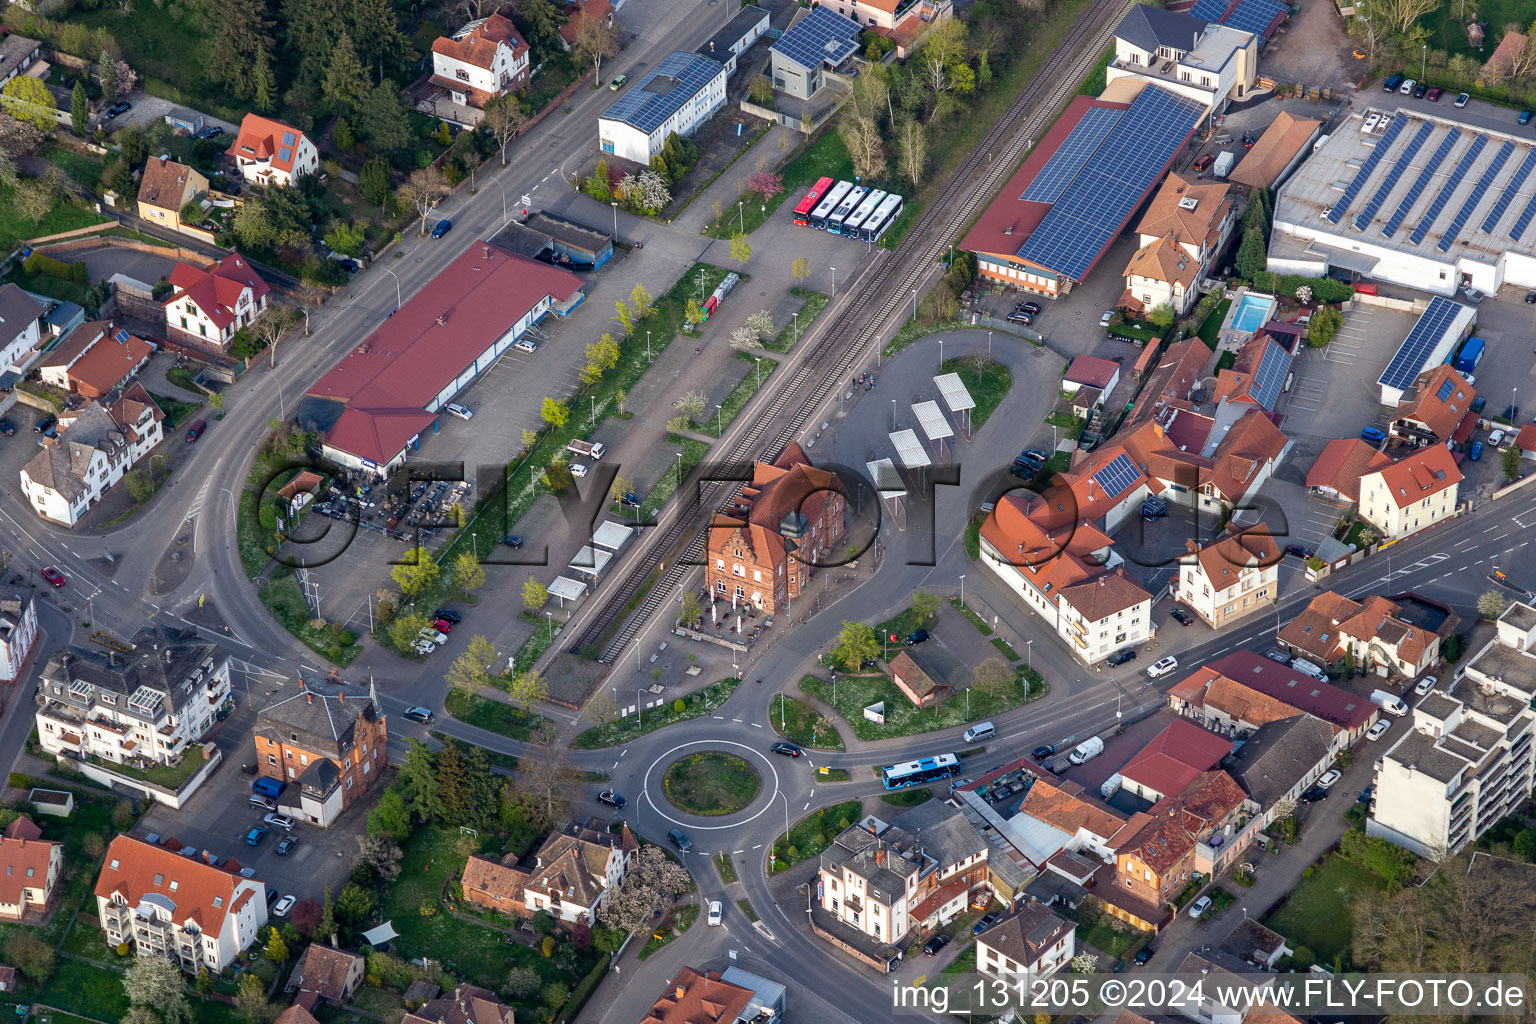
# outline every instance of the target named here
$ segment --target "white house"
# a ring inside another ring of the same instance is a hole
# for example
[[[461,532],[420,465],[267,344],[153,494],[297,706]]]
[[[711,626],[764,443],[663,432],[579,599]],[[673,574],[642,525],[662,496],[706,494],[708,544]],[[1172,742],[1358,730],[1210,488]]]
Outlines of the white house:
[[[1183,603],[1208,624],[1217,629],[1256,611],[1268,609],[1278,593],[1279,548],[1264,525],[1244,531],[1235,532],[1201,548],[1194,540],[1186,542],[1193,551],[1183,558],[1173,582],[1173,599]]]
[[[94,399],[76,411],[60,416],[58,437],[42,439],[42,448],[20,471],[21,491],[40,517],[65,526],[74,526],[91,507],[163,438],[163,413],[142,386],[136,383],[108,408]]]
[[[164,304],[168,331],[173,339],[225,350],[239,328],[251,325],[267,308],[268,285],[238,253],[233,253],[211,268],[201,270],[178,262],[168,278],[175,290]]]
[[[509,19],[498,13],[466,24],[450,37],[442,37],[434,41],[432,47],[433,74],[430,83],[448,92],[457,105],[484,109],[488,101],[525,88],[529,76],[530,48]]]
[[[1252,91],[1257,75],[1259,39],[1256,35],[1186,14],[1140,4],[1130,11],[1115,30],[1115,54],[1106,71],[1106,84],[1125,77],[1150,82],[1199,102],[1207,111],[1222,112],[1232,100],[1241,100]]]
[[[699,54],[723,64],[729,77],[737,70],[737,58],[758,39],[768,33],[770,26],[770,15],[763,8],[747,3],[726,25],[697,49]]]
[[[1391,465],[1361,476],[1359,510],[1362,516],[1379,530],[1382,540],[1397,540],[1452,517],[1457,506],[1459,484],[1463,477],[1448,449],[1437,444],[1420,449]]]
[[[638,843],[626,826],[620,834],[600,833],[572,824],[563,832],[551,835],[537,852],[534,870],[524,888],[523,901],[530,914],[544,909],[557,919],[568,922],[593,922],[605,894],[621,883],[639,850]]]
[[[1004,978],[1027,974],[1037,977],[1049,976],[1069,964],[1075,953],[1075,924],[1058,915],[1041,903],[1031,899],[1020,904],[1017,910],[982,933],[976,944],[977,973]]]
[[[31,597],[17,594],[10,597],[0,598],[0,683],[12,682],[18,678],[24,665],[35,647],[39,634],[36,604]]]
[[[629,87],[599,118],[599,141],[602,152],[645,165],[659,152],[670,134],[687,137],[725,104],[727,71],[722,63],[696,53],[676,51],[666,57],[638,83]]]
[[[1182,317],[1198,298],[1198,285],[1218,253],[1223,249],[1237,219],[1237,207],[1226,184],[1192,181],[1170,173],[1149,205],[1137,228],[1139,248],[1125,268],[1126,290],[1120,305],[1145,312],[1165,304]]]
[[[229,152],[233,155],[242,177],[253,184],[286,186],[292,184],[293,178],[318,172],[320,161],[317,147],[300,129],[254,114],[247,114],[241,124],[235,145]]]
[[[218,974],[255,941],[268,920],[265,884],[130,835],[118,835],[110,844],[95,889],[97,916],[107,946],[132,945],[139,956],[168,956],[190,975],[206,966],[211,974]]]
[[[8,373],[23,374],[36,358],[36,349],[41,340],[41,319],[46,311],[42,304],[13,283],[0,285],[0,375]]]

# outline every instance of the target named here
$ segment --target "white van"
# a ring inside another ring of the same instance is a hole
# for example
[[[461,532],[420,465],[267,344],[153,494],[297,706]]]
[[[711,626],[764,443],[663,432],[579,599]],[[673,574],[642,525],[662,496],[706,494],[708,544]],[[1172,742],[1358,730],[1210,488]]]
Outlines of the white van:
[[[978,740],[994,736],[996,732],[994,724],[989,721],[972,726],[965,731],[964,738],[966,742],[974,742]]]
[[[1291,660],[1290,667],[1317,680],[1327,682],[1328,678],[1326,671],[1320,666],[1305,659],[1297,657]]]

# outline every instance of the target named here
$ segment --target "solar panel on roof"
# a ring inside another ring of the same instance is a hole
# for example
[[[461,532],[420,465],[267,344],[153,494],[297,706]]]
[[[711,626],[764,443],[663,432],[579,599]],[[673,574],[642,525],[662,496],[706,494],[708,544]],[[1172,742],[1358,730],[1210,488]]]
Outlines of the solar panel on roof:
[[[279,150],[278,159],[283,162],[287,162],[291,159],[292,151],[290,148],[284,147]]]
[[[1080,282],[1196,127],[1205,110],[1199,104],[1156,86],[1147,86],[1113,127],[1091,162],[1079,173],[1016,253],[1020,258]]]
[[[1405,115],[1398,113],[1382,136],[1376,143],[1371,153],[1363,162],[1341,197],[1333,206],[1327,217],[1330,223],[1338,224],[1379,162],[1385,155],[1407,122]]]
[[[1198,0],[1190,10],[1190,14],[1210,22],[1218,22],[1225,15],[1229,5],[1229,0]]]
[[[1105,466],[1094,473],[1093,477],[1108,498],[1113,499],[1117,498],[1136,482],[1139,472],[1135,465],[1127,455],[1119,454]]]
[[[119,329],[114,336],[116,341],[120,344],[126,344],[130,339],[129,333],[124,329]]]
[[[1536,167],[1536,149],[1531,149],[1525,157],[1505,186],[1504,192],[1483,223],[1481,229],[1485,233],[1491,233],[1517,195],[1525,180]]]
[[[1054,203],[1088,161],[1123,114],[1122,110],[1096,107],[1089,109],[1026,189],[1021,198],[1027,201]]]
[[[1273,410],[1280,394],[1282,385],[1290,367],[1290,354],[1277,344],[1268,344],[1254,377],[1253,396],[1260,405],[1267,410]]]
[[[1442,252],[1447,252],[1456,239],[1477,205],[1514,150],[1514,142],[1506,140],[1500,148],[1456,215],[1448,226],[1437,244],[1437,249]]]
[[[1522,213],[1509,232],[1509,238],[1514,241],[1519,241],[1524,232],[1536,215],[1536,195],[1533,195]]]
[[[1288,10],[1288,6],[1276,0],[1239,0],[1233,10],[1220,20],[1227,26],[1261,36],[1267,34],[1277,19]]]
[[[1385,175],[1380,186],[1362,211],[1353,221],[1355,228],[1362,231],[1368,226],[1398,181],[1406,171],[1412,159],[1433,131],[1433,125],[1425,121],[1408,142],[1394,164],[1390,172]]]
[[[1437,344],[1464,307],[1460,304],[1437,295],[1431,301],[1379,379],[1378,384],[1406,390],[1421,370],[1424,358]]]
[[[724,66],[702,55],[679,51],[667,56],[635,87],[620,97],[602,116],[611,120],[622,121],[648,134],[660,128],[668,118],[696,95],[714,78],[724,73]],[[654,92],[649,89],[655,80],[664,77],[673,79],[671,86],[662,92]]]
[[[771,45],[771,50],[785,56],[806,68],[817,68],[824,61],[835,67],[857,49],[860,26],[855,22],[824,7],[812,8],[810,15],[792,27]]]
[[[1472,142],[1444,183],[1435,199],[1425,211],[1418,226],[1410,236],[1411,242],[1416,245],[1420,243],[1437,220],[1457,188],[1462,184],[1475,161],[1481,153],[1487,142],[1486,136],[1479,135]]]
[[[293,146],[296,140],[295,135],[292,131],[284,131],[282,138],[282,144],[285,146]]]
[[[1455,390],[1455,383],[1451,378],[1447,377],[1442,383],[1437,392],[1437,400],[1441,402],[1445,402]]]

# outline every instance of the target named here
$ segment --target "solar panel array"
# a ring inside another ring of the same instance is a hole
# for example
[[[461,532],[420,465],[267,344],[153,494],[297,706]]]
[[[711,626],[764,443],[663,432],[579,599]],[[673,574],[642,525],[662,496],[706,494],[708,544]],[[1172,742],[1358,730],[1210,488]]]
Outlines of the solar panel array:
[[[1221,21],[1230,27],[1255,34],[1262,37],[1266,35],[1277,18],[1288,11],[1288,5],[1277,0],[1238,0],[1236,7]]]
[[[677,51],[662,59],[655,69],[608,108],[602,117],[624,122],[647,134],[656,130],[673,114],[702,90],[713,78],[724,73],[723,65],[699,54]],[[665,75],[676,80],[676,84],[665,93],[655,93],[648,88],[653,80]]]
[[[1150,84],[1145,87],[1096,151],[1091,165],[1084,166],[1017,252],[1019,258],[1080,282],[1197,126],[1205,110],[1199,103]]]
[[[1197,0],[1189,13],[1210,22],[1219,22],[1225,15],[1230,4],[1229,0]]]
[[[1451,396],[1455,389],[1455,381],[1448,376],[1442,383],[1437,392],[1437,401],[1444,402]]]
[[[1442,252],[1447,252],[1470,217],[1473,211],[1515,149],[1513,141],[1505,141],[1437,243],[1437,248]]]
[[[1416,245],[1423,240],[1443,211],[1455,192],[1465,180],[1471,168],[1487,144],[1487,136],[1479,135],[1474,139],[1453,170],[1447,177],[1435,199],[1424,212],[1418,225],[1410,236],[1411,242]]]
[[[1291,364],[1290,354],[1278,344],[1268,343],[1257,371],[1254,375],[1253,397],[1264,409],[1272,411],[1280,395],[1282,386]]]
[[[1437,295],[1431,301],[1379,379],[1378,384],[1406,390],[1420,371],[1425,357],[1436,345],[1464,307],[1460,304]]]
[[[1506,185],[1501,197],[1491,210],[1481,227],[1482,232],[1491,233],[1517,195],[1525,180],[1536,167],[1536,149],[1532,149],[1527,154]]]
[[[1338,224],[1379,162],[1383,157],[1407,122],[1407,118],[1400,112],[1394,119],[1384,134],[1376,143],[1372,152],[1363,163],[1341,197],[1333,206],[1327,218],[1332,224]]]
[[[1419,128],[1405,146],[1403,151],[1398,157],[1389,173],[1385,175],[1380,185],[1364,209],[1354,220],[1356,230],[1365,231],[1399,179],[1405,174],[1412,159],[1433,131],[1433,125],[1425,121]]]
[[[1118,455],[1105,466],[1093,474],[1093,478],[1098,484],[1108,498],[1113,499],[1117,498],[1135,483],[1140,474],[1135,465],[1128,456],[1122,453]]]
[[[824,62],[835,67],[856,50],[861,29],[856,22],[823,6],[818,6],[804,19],[787,31],[771,45],[771,50],[785,56],[806,68],[816,68]]]
[[[1123,114],[1121,109],[1095,107],[1089,109],[1026,189],[1021,198],[1026,201],[1054,203],[1077,175]]]
[[[1524,232],[1536,215],[1536,195],[1533,195],[1532,199],[1528,202],[1524,210],[1512,228],[1509,234],[1510,240],[1519,241]]]
[[[1421,196],[1443,161],[1460,137],[1460,130],[1453,128],[1446,134],[1422,168],[1392,216],[1383,227],[1383,234],[1389,238],[1393,237],[1411,209]],[[1427,223],[1421,223],[1420,228],[1427,228]],[[1432,222],[1433,217],[1429,217],[1427,222]]]

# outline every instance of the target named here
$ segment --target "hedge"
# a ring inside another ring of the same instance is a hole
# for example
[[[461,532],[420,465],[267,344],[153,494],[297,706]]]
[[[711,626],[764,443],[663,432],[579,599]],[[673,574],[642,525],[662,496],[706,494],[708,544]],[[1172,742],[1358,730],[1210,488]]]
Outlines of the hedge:
[[[1330,304],[1344,302],[1355,294],[1352,286],[1332,278],[1315,278],[1292,274],[1279,275],[1268,272],[1262,272],[1254,277],[1253,286],[1262,291],[1294,298],[1296,290],[1305,285],[1312,289],[1312,302],[1319,304]]]
[[[72,281],[82,284],[88,283],[88,268],[84,262],[71,264],[39,252],[32,252],[23,262],[24,271],[30,275],[44,275],[67,281]]]

